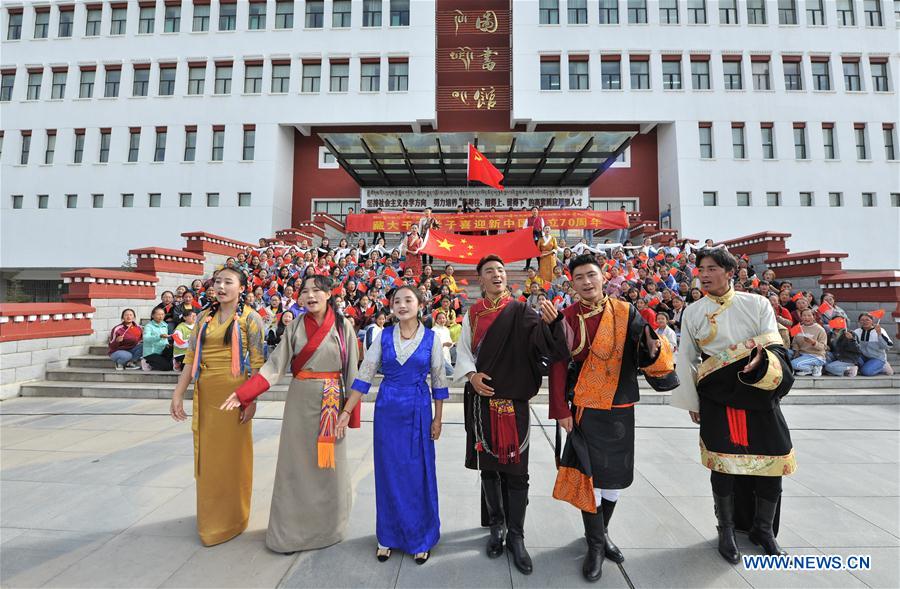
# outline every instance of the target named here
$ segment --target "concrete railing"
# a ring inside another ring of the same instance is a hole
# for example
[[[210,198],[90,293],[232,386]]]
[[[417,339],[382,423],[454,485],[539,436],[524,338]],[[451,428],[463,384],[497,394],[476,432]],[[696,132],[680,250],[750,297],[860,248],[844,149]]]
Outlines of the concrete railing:
[[[22,383],[43,379],[48,368],[62,367],[70,357],[86,353],[92,338],[95,308],[89,305],[74,303],[10,303],[0,305],[0,400],[17,396]]]
[[[236,256],[250,248],[257,247],[252,244],[204,232],[189,232],[181,234],[187,241],[184,251],[200,255],[213,254],[217,254],[227,256]]]

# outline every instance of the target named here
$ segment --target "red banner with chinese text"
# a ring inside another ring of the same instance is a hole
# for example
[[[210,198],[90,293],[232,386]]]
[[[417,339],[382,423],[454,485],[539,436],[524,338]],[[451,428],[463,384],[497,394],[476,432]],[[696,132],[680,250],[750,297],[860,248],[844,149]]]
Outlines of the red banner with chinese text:
[[[504,231],[513,231],[523,227],[530,213],[525,211],[513,212],[490,212],[455,214],[434,214],[441,230],[447,232]],[[628,227],[627,212],[620,211],[567,210],[544,210],[540,214],[551,228],[571,230],[586,229],[602,230],[623,229]],[[423,216],[419,213],[374,213],[348,215],[345,224],[346,232],[375,232],[396,233],[405,231]]]

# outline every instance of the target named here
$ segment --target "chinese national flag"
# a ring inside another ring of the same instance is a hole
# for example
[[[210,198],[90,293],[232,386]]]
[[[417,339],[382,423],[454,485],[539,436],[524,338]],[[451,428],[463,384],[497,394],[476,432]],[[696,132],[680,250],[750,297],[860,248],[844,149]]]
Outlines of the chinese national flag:
[[[824,315],[825,314],[832,310],[832,307],[826,302],[824,302],[819,305],[818,310],[819,313]]]
[[[462,235],[431,229],[420,252],[448,262],[471,264],[477,264],[480,259],[489,254],[495,254],[508,263],[541,256],[540,251],[534,242],[531,228],[527,228],[505,234],[485,236]]]
[[[789,329],[789,333],[791,337],[796,337],[798,333],[802,332],[802,328],[800,324],[798,323],[793,326]]]
[[[474,180],[502,191],[504,188],[500,183],[504,177],[502,173],[492,164],[471,144],[469,144],[468,162],[467,171],[467,180],[470,181]]]
[[[829,321],[829,326],[833,329],[846,329],[846,321],[842,317],[838,317]]]
[[[885,311],[884,309],[878,309],[871,312],[870,315],[875,318],[879,320],[880,320],[884,317]]]

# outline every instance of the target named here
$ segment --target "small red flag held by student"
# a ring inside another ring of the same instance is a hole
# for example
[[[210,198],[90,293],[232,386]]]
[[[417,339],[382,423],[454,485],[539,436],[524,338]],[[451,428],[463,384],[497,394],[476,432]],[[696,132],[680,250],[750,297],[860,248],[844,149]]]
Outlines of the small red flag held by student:
[[[846,323],[845,319],[841,317],[837,317],[829,321],[829,326],[833,329],[846,329]]]
[[[885,311],[884,309],[878,309],[873,311],[869,314],[874,318],[880,320],[884,317]]]
[[[800,324],[799,323],[792,326],[789,330],[790,335],[793,339],[793,337],[797,336],[797,334],[801,332],[802,328]]]

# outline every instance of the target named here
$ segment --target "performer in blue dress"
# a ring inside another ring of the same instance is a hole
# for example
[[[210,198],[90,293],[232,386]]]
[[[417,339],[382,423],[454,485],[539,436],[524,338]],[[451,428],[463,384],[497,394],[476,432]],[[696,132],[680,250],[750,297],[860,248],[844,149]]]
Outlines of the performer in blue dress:
[[[420,291],[410,287],[399,287],[391,296],[391,311],[400,323],[385,328],[366,353],[364,361],[352,386],[352,392],[338,421],[337,437],[343,437],[349,422],[350,414],[363,395],[367,394],[379,367],[384,375],[375,404],[374,429],[374,454],[378,547],[376,555],[381,563],[389,559],[393,548],[413,555],[416,564],[425,564],[440,535],[440,527],[434,441],[440,437],[443,400],[449,397],[440,340],[418,320],[425,304]],[[430,372],[431,392],[426,381]],[[434,399],[433,418],[431,403]]]

